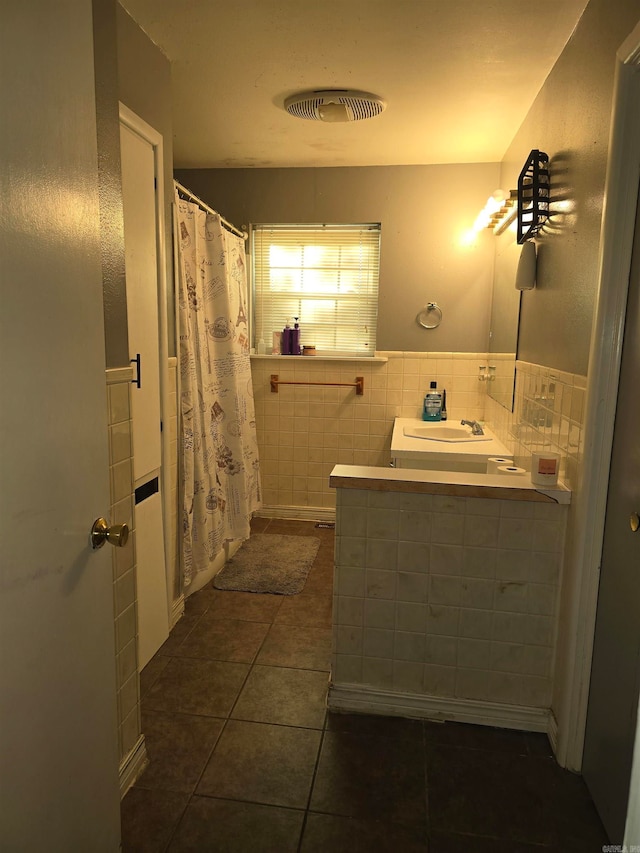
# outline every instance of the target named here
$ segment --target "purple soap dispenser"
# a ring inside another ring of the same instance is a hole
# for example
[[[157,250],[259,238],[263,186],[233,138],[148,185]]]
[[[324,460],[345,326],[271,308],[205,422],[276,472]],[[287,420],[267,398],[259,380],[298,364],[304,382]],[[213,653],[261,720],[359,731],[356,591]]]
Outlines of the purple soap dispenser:
[[[291,355],[292,331],[289,319],[288,319],[282,334],[281,353],[283,355]]]
[[[298,321],[298,317],[294,317],[294,327],[291,333],[291,355],[301,355],[300,338],[300,330]]]

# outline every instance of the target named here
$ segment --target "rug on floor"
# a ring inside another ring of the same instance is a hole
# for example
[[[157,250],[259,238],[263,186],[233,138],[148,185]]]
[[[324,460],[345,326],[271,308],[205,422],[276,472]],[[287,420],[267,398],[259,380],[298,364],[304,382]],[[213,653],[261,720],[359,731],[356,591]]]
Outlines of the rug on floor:
[[[216,589],[287,595],[298,594],[304,587],[308,573],[318,552],[320,541],[317,537],[275,534],[252,534],[236,553],[213,579],[213,584]]]

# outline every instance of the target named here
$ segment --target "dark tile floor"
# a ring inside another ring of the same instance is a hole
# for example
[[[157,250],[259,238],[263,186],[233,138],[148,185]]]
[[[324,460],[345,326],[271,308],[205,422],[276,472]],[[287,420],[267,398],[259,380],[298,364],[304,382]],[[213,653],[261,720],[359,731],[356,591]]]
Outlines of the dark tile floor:
[[[209,586],[188,599],[185,615],[141,675],[142,718],[150,764],[122,803],[123,852],[226,851],[230,853],[342,853],[535,853],[596,853],[607,840],[582,779],[556,766],[544,735],[457,724],[327,713],[325,708],[329,663],[334,531],[315,528],[312,522],[256,519],[256,532],[316,535],[322,543],[302,594],[289,597],[218,591]]]

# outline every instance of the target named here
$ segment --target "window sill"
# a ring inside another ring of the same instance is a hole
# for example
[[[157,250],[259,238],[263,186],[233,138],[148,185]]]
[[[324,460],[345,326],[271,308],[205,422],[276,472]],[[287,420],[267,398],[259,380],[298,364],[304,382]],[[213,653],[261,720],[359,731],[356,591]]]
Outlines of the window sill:
[[[267,354],[257,354],[251,353],[250,360],[265,360],[263,359],[294,361],[294,360],[317,361],[338,361],[349,362],[372,363],[386,363],[389,359],[384,356],[344,356],[326,355],[304,356],[281,355]]]

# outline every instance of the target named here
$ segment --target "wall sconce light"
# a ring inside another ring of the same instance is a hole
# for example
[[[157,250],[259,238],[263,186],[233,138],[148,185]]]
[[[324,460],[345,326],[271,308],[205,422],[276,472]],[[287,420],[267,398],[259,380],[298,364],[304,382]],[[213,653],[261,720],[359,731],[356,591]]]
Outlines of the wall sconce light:
[[[517,230],[517,243],[522,244],[536,235],[548,217],[550,204],[550,183],[548,165],[549,159],[547,154],[535,149],[530,152],[529,156],[522,169],[518,179],[517,202],[518,223]]]
[[[488,227],[492,228],[495,235],[498,236],[504,232],[514,220],[517,214],[517,190],[511,190],[506,196],[502,205],[491,217]]]
[[[502,190],[496,190],[488,199],[485,205],[476,218],[473,227],[474,232],[479,232],[485,228],[492,227],[492,221],[495,216],[503,207],[509,194]]]
[[[517,211],[517,190],[506,191],[497,189],[489,198],[487,202],[476,218],[472,232],[477,233],[486,228],[492,229],[495,235],[502,234],[515,218]]]

